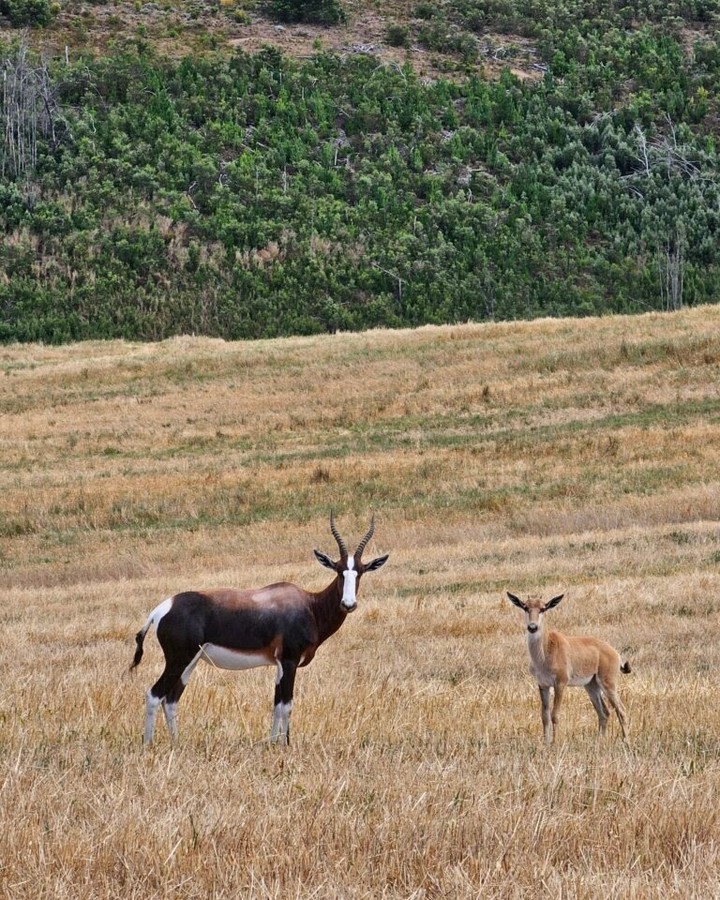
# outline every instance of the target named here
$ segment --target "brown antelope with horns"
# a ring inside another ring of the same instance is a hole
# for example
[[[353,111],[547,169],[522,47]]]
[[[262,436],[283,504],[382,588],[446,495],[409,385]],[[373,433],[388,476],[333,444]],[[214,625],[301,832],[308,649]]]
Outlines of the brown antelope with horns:
[[[162,705],[172,742],[177,739],[177,705],[195,667],[202,659],[222,669],[239,670],[267,665],[277,666],[271,741],[289,744],[290,720],[296,669],[310,664],[320,645],[341,627],[348,613],[356,609],[359,583],[363,573],[381,568],[388,558],[389,553],[364,564],[362,554],[374,532],[374,520],[351,557],[330,513],[330,529],[339,547],[340,559],[336,562],[317,549],[313,552],[321,565],[335,572],[335,578],[323,591],[313,593],[284,581],[258,589],[217,589],[181,592],[163,601],[150,614],[144,626],[136,635],[136,648],[131,670],[140,663],[143,653],[143,641],[152,625],[165,656],[165,669],[147,694],[143,745],[148,746],[152,740],[158,708]]]
[[[542,706],[542,718],[545,740],[548,745],[554,741],[558,727],[558,715],[565,688],[569,686],[583,686],[587,692],[598,716],[599,734],[604,735],[609,715],[606,697],[616,712],[623,737],[626,741],[626,712],[616,689],[619,672],[628,673],[632,670],[628,661],[623,664],[617,651],[606,642],[592,637],[580,636],[567,636],[556,630],[545,630],[542,623],[544,613],[558,605],[565,595],[555,596],[546,603],[540,598],[530,597],[525,602],[508,591],[510,601],[525,612],[531,673],[538,683]],[[554,690],[552,712],[550,706],[550,688]]]

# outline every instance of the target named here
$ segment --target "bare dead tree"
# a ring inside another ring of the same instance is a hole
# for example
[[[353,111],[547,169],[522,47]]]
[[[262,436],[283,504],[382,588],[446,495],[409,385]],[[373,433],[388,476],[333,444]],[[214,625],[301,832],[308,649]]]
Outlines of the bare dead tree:
[[[710,174],[702,169],[703,154],[696,150],[692,151],[678,141],[675,125],[670,117],[666,115],[667,133],[648,138],[641,126],[636,124],[633,130],[636,145],[635,158],[639,168],[622,178],[636,180],[648,177],[654,170],[663,169],[668,173],[681,176],[685,181],[715,180],[715,173]]]
[[[23,37],[14,57],[7,57],[2,64],[2,93],[0,97],[0,174],[5,177],[17,178],[27,176],[34,168],[37,162],[38,138],[47,139],[54,148],[57,144],[56,126],[61,116],[46,61],[35,65],[31,60],[27,38]]]
[[[666,133],[648,138],[641,126],[636,124],[633,130],[635,141],[635,159],[638,165],[635,171],[623,177],[630,190],[644,202],[652,193],[647,186],[656,174],[668,183],[679,180],[688,185],[693,185],[694,196],[701,196],[717,182],[717,175],[706,155],[699,149],[689,147],[681,142],[672,119],[666,115]],[[674,221],[658,226],[659,233],[656,240],[660,295],[663,308],[667,310],[679,310],[683,304],[684,273],[688,240],[684,222],[679,214]]]
[[[681,309],[683,304],[683,285],[684,265],[685,233],[682,226],[678,226],[672,236],[668,238],[664,246],[658,248],[658,265],[661,297],[664,308],[669,311]]]
[[[641,170],[643,175],[650,175],[651,168],[649,151],[648,150],[648,142],[644,132],[637,123],[634,127],[634,133],[637,143],[637,154],[635,158],[641,165]]]

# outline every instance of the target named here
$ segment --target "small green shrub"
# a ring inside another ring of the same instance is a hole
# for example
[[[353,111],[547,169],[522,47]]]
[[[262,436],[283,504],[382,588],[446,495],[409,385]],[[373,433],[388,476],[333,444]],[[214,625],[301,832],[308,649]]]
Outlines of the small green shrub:
[[[8,18],[13,27],[29,26],[47,26],[53,18],[53,12],[49,0],[0,0],[0,15]]]
[[[408,47],[410,43],[410,35],[407,27],[396,23],[389,25],[386,32],[386,39],[389,45],[395,47]]]
[[[326,25],[334,25],[346,21],[346,16],[338,0],[271,0],[269,7],[271,14],[281,22]]]
[[[425,0],[422,0],[415,8],[414,13],[415,17],[420,19],[427,20],[433,19],[436,15],[437,10],[435,6]]]

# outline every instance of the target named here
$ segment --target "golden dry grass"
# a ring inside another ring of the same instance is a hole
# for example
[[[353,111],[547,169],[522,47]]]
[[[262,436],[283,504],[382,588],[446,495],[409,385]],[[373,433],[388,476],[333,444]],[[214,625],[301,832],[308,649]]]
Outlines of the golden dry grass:
[[[438,328],[236,344],[187,337],[155,345],[108,343],[0,348],[2,651],[0,658],[0,896],[10,898],[684,898],[720,896],[720,705],[717,700],[720,594],[720,307],[668,315]],[[136,631],[153,604],[177,589],[217,585],[254,586],[286,578],[316,589],[327,579],[310,550],[335,548],[327,523],[331,506],[348,541],[357,540],[374,510],[379,524],[369,553],[391,552],[389,564],[363,581],[358,611],[298,677],[291,748],[268,746],[274,673],[268,669],[236,674],[199,668],[180,706],[180,743],[173,751],[160,721],[152,750],[139,751],[145,690],[162,668],[154,637],[136,677],[127,676]],[[634,672],[620,683],[630,720],[630,743],[623,746],[614,721],[607,741],[597,744],[595,715],[583,690],[569,691],[562,716],[563,738],[549,751],[542,744],[537,691],[528,673],[521,615],[503,598],[505,590],[566,593],[566,601],[547,618],[557,628],[604,637],[632,659]]]

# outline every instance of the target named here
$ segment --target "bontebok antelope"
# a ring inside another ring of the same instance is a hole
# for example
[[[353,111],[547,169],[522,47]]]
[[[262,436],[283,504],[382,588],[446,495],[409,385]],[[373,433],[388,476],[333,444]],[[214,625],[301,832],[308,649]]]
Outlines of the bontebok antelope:
[[[597,713],[600,734],[604,734],[609,716],[605,697],[616,711],[623,737],[626,740],[626,713],[617,691],[617,679],[619,672],[629,673],[631,669],[629,662],[621,663],[621,657],[614,648],[604,641],[591,637],[567,636],[558,631],[543,629],[543,614],[559,604],[564,595],[554,597],[546,603],[540,598],[529,598],[525,602],[508,592],[510,601],[525,612],[528,636],[528,648],[531,672],[538,684],[542,703],[542,718],[545,741],[552,744],[558,727],[558,714],[565,688],[569,686],[581,686],[585,688]],[[550,708],[550,688],[554,688],[552,712]]]
[[[150,614],[144,626],[136,635],[136,649],[131,670],[140,663],[143,653],[143,642],[150,627],[154,626],[165,657],[165,668],[157,682],[147,691],[144,746],[151,743],[159,705],[163,708],[171,740],[177,739],[177,705],[193,671],[201,659],[219,668],[237,670],[273,664],[277,670],[271,740],[289,743],[289,728],[296,669],[310,664],[318,647],[342,626],[348,613],[356,609],[357,590],[363,573],[380,568],[387,561],[388,553],[364,564],[361,557],[374,532],[374,520],[351,557],[330,513],[330,527],[339,549],[340,559],[336,562],[319,550],[314,551],[317,560],[336,574],[332,583],[322,591],[314,593],[285,582],[248,590],[219,589],[178,593],[158,605]]]

